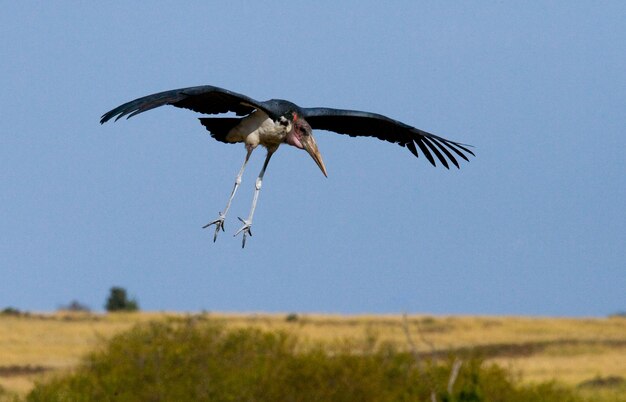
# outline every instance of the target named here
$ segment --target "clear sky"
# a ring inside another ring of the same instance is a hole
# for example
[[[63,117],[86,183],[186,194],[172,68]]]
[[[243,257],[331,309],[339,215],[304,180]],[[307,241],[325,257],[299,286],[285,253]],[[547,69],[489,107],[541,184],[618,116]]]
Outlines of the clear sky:
[[[0,305],[45,312],[76,299],[100,311],[111,286],[123,286],[148,310],[368,313],[492,314],[604,316],[626,308],[626,2],[377,2],[215,2],[56,2],[3,2],[0,18]],[[99,125],[100,115],[122,103],[157,91],[206,84],[216,85],[262,100],[282,97],[306,107],[323,106],[378,112],[439,135],[475,146],[476,158],[456,169],[435,168],[398,145],[317,131],[315,135],[330,175],[325,179],[307,153],[284,145],[269,163],[249,243],[242,251],[240,238],[231,237],[240,225],[236,216],[247,216],[257,175],[266,151],[259,149],[253,155],[223,232],[214,245],[211,231],[202,229],[224,206],[245,153],[243,146],[214,142],[191,111],[166,106],[114,124]]]

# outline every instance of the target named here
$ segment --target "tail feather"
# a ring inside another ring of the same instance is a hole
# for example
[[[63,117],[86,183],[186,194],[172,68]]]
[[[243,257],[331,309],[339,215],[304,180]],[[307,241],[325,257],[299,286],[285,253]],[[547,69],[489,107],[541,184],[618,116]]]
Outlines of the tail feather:
[[[217,118],[199,118],[202,125],[206,127],[212,137],[218,141],[226,143],[233,143],[226,140],[226,137],[232,128],[233,128],[239,124],[242,118]]]

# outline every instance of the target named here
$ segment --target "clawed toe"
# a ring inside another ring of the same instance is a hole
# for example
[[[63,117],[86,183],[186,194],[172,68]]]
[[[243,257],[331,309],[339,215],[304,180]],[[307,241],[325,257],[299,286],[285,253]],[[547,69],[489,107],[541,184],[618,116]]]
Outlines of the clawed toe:
[[[216,241],[217,237],[218,234],[220,230],[225,231],[224,227],[225,215],[220,212],[219,214],[219,218],[218,219],[207,224],[203,226],[203,228],[207,228],[212,225],[215,225],[214,242]]]
[[[252,222],[247,220],[241,219],[243,218],[238,217],[238,218],[244,225],[233,235],[235,236],[239,235],[238,234],[243,232],[242,248],[244,248],[246,243],[246,240],[247,236],[252,236],[251,229]]]
[[[243,226],[233,235],[236,236],[241,233],[243,233],[242,248],[246,247],[245,246],[246,242],[248,236],[252,236],[251,229],[252,224],[251,220],[245,220],[239,217],[238,219],[243,223]],[[219,231],[225,231],[224,224],[225,219],[226,215],[220,212],[219,214],[219,218],[203,226],[203,228],[207,228],[215,224],[214,241],[216,241]]]

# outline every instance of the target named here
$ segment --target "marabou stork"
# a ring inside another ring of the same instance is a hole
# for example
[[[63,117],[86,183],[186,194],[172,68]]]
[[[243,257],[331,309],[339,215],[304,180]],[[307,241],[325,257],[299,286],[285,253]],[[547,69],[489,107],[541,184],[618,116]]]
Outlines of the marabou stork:
[[[124,104],[104,114],[100,121],[101,125],[112,118],[117,120],[124,116],[129,117],[166,104],[206,114],[218,114],[232,112],[238,117],[203,117],[199,119],[214,139],[226,143],[245,143],[246,155],[225,208],[216,219],[203,227],[215,225],[214,242],[220,230],[224,231],[224,221],[241,181],[244,170],[253,150],[260,144],[267,149],[267,155],[256,182],[251,209],[247,219],[238,218],[244,224],[235,234],[243,233],[242,248],[245,247],[246,237],[251,235],[251,225],[264,174],[271,157],[281,144],[285,143],[307,151],[326,177],[327,171],[312,133],[312,129],[326,130],[351,136],[370,136],[406,147],[418,158],[418,147],[432,165],[436,167],[435,158],[445,167],[449,168],[448,160],[458,168],[457,156],[468,161],[467,154],[474,155],[467,145],[451,141],[382,115],[368,112],[327,108],[323,107],[304,108],[286,100],[276,99],[261,101],[224,89],[207,85],[171,90],[142,97]]]

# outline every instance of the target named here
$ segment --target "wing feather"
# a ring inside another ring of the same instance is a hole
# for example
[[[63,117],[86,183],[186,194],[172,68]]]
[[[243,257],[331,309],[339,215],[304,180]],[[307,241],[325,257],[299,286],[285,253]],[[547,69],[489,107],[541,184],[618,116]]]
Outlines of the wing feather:
[[[434,166],[436,166],[436,164],[433,157],[428,149],[421,140],[416,140],[415,143],[417,143],[417,144],[424,154],[430,163]]]
[[[428,137],[423,137],[423,141],[435,154],[441,163],[449,170],[449,166],[446,160],[443,156],[439,150],[431,141]]]
[[[432,137],[429,139],[437,146],[438,146],[441,151],[445,153],[448,159],[458,168],[460,168],[460,167],[456,159],[440,141],[438,138]]]
[[[382,115],[374,113],[359,111],[318,107],[316,108],[301,108],[303,115],[312,128],[331,131],[355,137],[361,136],[372,137],[405,146],[417,157],[418,155],[416,144],[424,155],[432,165],[436,166],[435,157],[447,168],[449,168],[448,161],[452,162],[458,169],[459,165],[453,153],[468,161],[466,154],[475,155],[472,151],[468,149],[469,145],[461,144],[435,135]]]
[[[104,123],[114,117],[116,121],[124,116],[128,118],[160,106],[169,105],[187,109],[206,114],[217,114],[231,112],[241,115],[246,115],[257,109],[266,110],[266,105],[246,96],[221,88],[207,85],[202,86],[183,88],[161,92],[139,98],[119,106],[104,114],[101,118],[100,123]]]

